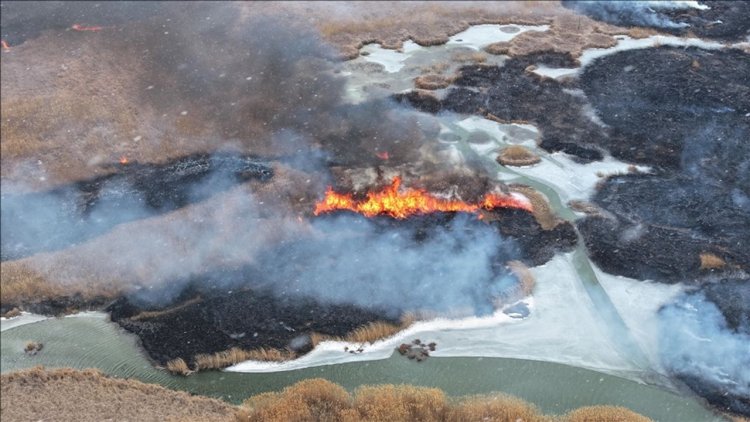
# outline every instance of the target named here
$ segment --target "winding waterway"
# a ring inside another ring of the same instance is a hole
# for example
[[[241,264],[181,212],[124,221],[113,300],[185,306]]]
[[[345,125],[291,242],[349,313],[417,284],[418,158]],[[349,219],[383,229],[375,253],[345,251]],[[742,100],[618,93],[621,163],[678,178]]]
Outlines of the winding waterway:
[[[0,366],[4,372],[41,365],[49,367],[97,368],[110,375],[141,380],[237,403],[254,394],[277,390],[306,378],[319,377],[338,383],[350,390],[364,384],[405,383],[440,388],[453,397],[499,391],[520,397],[534,403],[545,413],[562,413],[583,405],[605,404],[625,406],[660,421],[723,420],[705,409],[698,401],[662,389],[594,371],[554,363],[505,358],[463,357],[447,358],[435,357],[418,364],[395,354],[386,359],[356,363],[349,363],[270,373],[204,372],[185,377],[171,375],[163,370],[156,369],[137,347],[137,338],[110,322],[105,314],[91,313],[78,316],[44,320],[8,329],[1,333]],[[36,356],[28,356],[22,351],[24,343],[30,340],[44,342],[44,350]]]

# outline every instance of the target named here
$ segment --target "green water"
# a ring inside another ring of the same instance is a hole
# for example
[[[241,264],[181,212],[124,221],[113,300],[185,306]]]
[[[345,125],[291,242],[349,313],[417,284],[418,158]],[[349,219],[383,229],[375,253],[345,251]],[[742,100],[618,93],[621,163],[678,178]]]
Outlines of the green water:
[[[580,406],[603,404],[624,406],[660,421],[719,421],[723,419],[711,413],[692,397],[682,397],[659,388],[589,370],[552,363],[506,358],[431,358],[421,363],[410,361],[396,354],[388,359],[317,367],[283,372],[253,374],[212,371],[194,374],[188,377],[173,376],[155,368],[137,347],[137,339],[106,319],[103,315],[51,319],[9,329],[0,334],[0,365],[2,372],[42,365],[49,367],[97,368],[110,375],[163,385],[167,387],[219,398],[236,403],[253,394],[277,390],[306,378],[319,377],[333,381],[351,390],[363,384],[402,383],[441,388],[451,397],[500,391],[520,397],[535,404],[545,413],[562,413]],[[41,341],[45,347],[37,356],[26,356],[22,350],[26,341]]]

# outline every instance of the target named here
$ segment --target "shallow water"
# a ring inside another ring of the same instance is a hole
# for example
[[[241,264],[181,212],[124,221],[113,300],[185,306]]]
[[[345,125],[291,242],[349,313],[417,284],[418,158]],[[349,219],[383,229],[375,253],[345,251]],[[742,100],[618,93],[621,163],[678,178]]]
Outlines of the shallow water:
[[[504,358],[464,357],[449,358],[433,357],[421,363],[415,363],[396,354],[386,359],[359,363],[348,363],[272,373],[244,373],[209,371],[182,377],[169,375],[166,371],[155,369],[137,347],[137,339],[106,319],[103,313],[46,320],[9,329],[0,333],[0,368],[4,372],[41,365],[49,367],[98,368],[109,375],[134,379],[222,399],[236,403],[253,394],[277,390],[306,378],[321,377],[340,384],[350,390],[364,384],[405,383],[440,388],[452,397],[500,391],[517,396],[536,404],[545,413],[562,413],[580,406],[602,404],[625,406],[660,421],[719,421],[723,419],[706,410],[697,400],[672,393],[662,389],[594,371],[548,362]],[[22,351],[24,343],[31,340],[42,342],[45,348],[37,356],[26,356]]]

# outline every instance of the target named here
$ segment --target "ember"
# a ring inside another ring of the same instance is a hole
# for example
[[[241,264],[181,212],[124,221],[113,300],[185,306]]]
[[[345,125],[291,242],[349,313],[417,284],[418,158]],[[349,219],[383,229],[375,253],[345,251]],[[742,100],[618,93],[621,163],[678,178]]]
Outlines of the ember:
[[[387,151],[382,151],[384,152],[376,152],[375,155],[379,158],[383,160],[389,160],[389,155]]]
[[[4,40],[0,40],[0,44],[2,47],[3,51],[7,52],[11,50],[11,49],[8,43]]]
[[[73,24],[71,27],[73,30],[81,32],[85,31],[96,32],[103,30],[104,28],[100,26],[86,26],[79,24]]]
[[[127,165],[129,162],[128,158],[124,155],[119,158],[119,163],[122,165]]]
[[[442,199],[434,196],[423,190],[410,188],[399,191],[401,181],[400,177],[395,177],[391,185],[378,192],[371,192],[367,194],[367,199],[363,201],[356,201],[351,194],[342,194],[334,192],[330,186],[327,190],[325,198],[316,204],[314,214],[318,215],[338,210],[350,210],[371,217],[376,215],[385,214],[395,218],[402,219],[415,214],[424,214],[434,212],[477,212],[483,209],[490,210],[496,208],[515,208],[532,211],[530,203],[509,195],[487,194],[481,202],[477,204],[467,203],[462,201]]]

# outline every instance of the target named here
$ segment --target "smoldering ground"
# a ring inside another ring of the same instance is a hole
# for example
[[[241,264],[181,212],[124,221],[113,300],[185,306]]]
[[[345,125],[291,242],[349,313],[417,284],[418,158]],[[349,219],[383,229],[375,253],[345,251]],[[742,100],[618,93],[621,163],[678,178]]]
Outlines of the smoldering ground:
[[[179,186],[186,201],[164,199],[170,206],[154,210],[146,193],[138,189],[138,178],[102,178],[103,200],[86,210],[86,189],[37,192],[2,205],[3,227],[19,228],[19,222],[27,222],[30,229],[16,236],[3,236],[3,254],[17,244],[42,245],[37,251],[71,247],[55,253],[29,257],[24,264],[62,284],[75,278],[121,280],[126,291],[137,281],[155,288],[140,289],[139,296],[165,305],[178,296],[184,281],[219,268],[255,261],[266,273],[247,284],[269,285],[281,295],[293,290],[324,301],[403,310],[414,308],[452,312],[454,306],[469,313],[486,313],[492,310],[492,298],[512,287],[514,279],[495,265],[517,256],[510,243],[489,228],[469,235],[457,219],[450,230],[438,229],[428,242],[412,243],[401,228],[378,233],[368,224],[357,225],[363,231],[346,243],[347,219],[326,220],[325,230],[333,240],[300,240],[305,225],[283,220],[291,213],[289,205],[277,200],[278,209],[268,209],[250,191],[256,184],[240,185],[233,171],[219,171],[190,186]],[[420,146],[429,140],[419,125],[416,112],[405,110],[387,99],[352,105],[344,102],[344,80],[335,73],[334,52],[305,27],[275,18],[244,17],[236,4],[218,3],[178,6],[166,5],[157,16],[120,17],[115,32],[100,31],[109,46],[137,58],[141,64],[137,101],[160,112],[189,109],[188,119],[209,121],[215,130],[210,141],[218,149],[228,146],[301,170],[314,180],[303,188],[313,195],[323,194],[329,165],[365,166],[383,162],[376,154],[388,151],[392,165],[416,160]],[[149,297],[166,281],[172,282],[166,293]],[[4,184],[3,195],[18,195],[13,186]],[[171,169],[178,161],[154,164],[155,168]],[[330,272],[330,262],[338,262],[338,271]],[[324,223],[315,221],[312,228],[319,231]],[[300,275],[293,272],[300,267],[309,268]],[[45,228],[43,222],[63,227]],[[57,232],[65,233],[60,243]],[[363,288],[351,280],[361,280]],[[43,30],[56,31],[56,25]],[[284,186],[272,179],[273,186]]]
[[[750,286],[748,279],[721,281],[684,295],[660,311],[659,316],[661,347],[660,355],[666,367],[713,404],[725,410],[746,416],[750,415]]]

